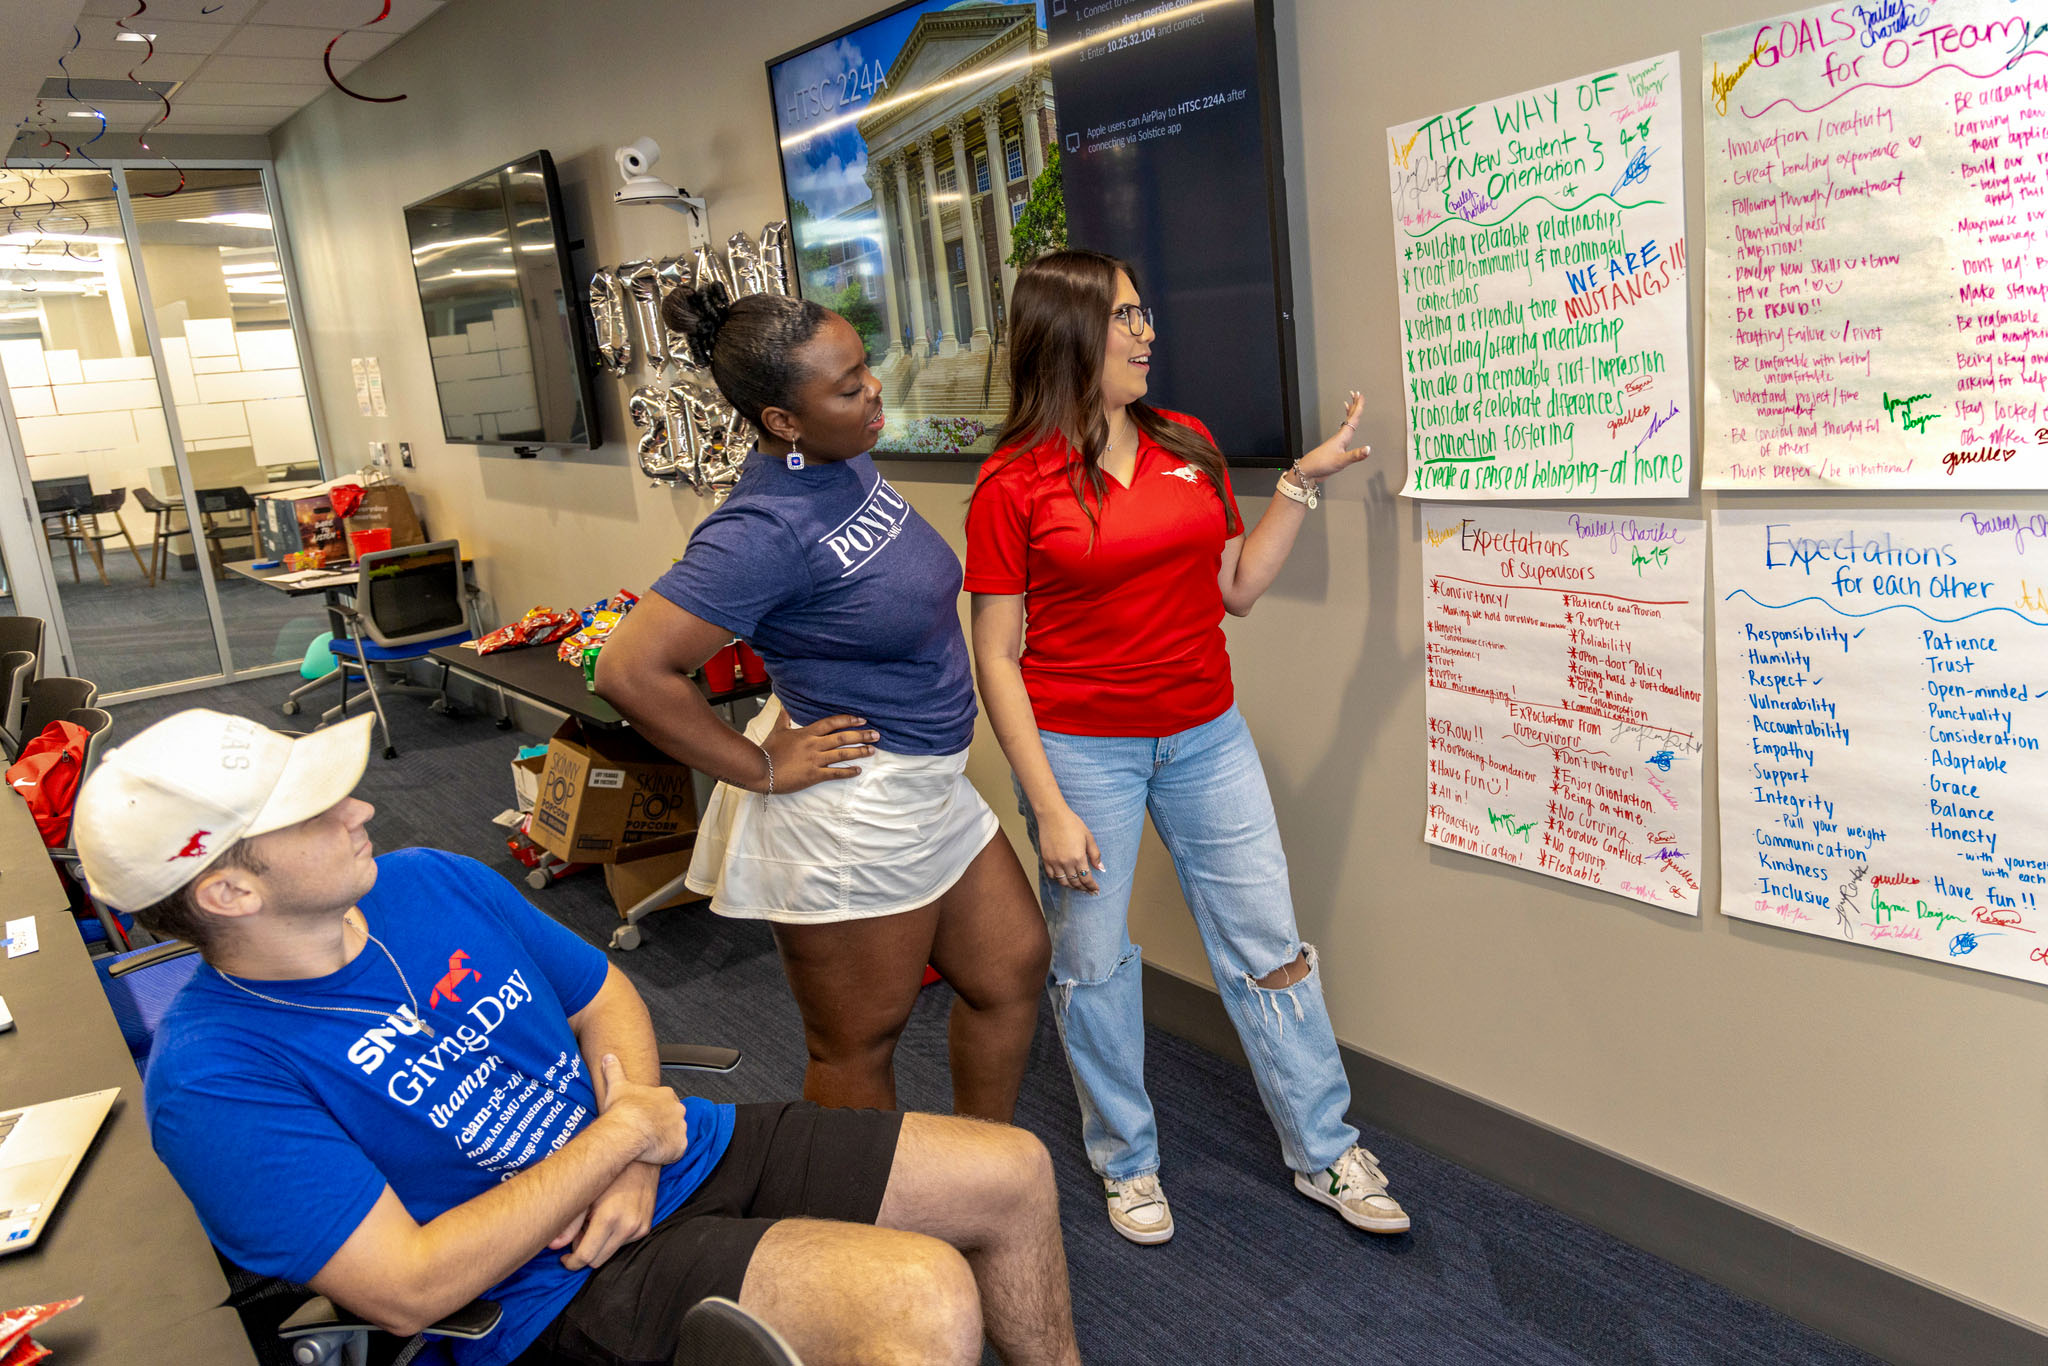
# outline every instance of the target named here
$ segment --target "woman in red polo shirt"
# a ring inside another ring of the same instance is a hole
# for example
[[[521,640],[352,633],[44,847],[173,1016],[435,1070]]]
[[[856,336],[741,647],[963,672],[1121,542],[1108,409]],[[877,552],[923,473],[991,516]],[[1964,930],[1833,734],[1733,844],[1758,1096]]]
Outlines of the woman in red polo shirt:
[[[1350,1094],[1321,993],[1315,952],[1296,933],[1284,854],[1259,758],[1235,705],[1221,616],[1246,614],[1279,573],[1323,480],[1369,454],[1347,448],[1363,402],[1354,392],[1338,433],[1294,463],[1256,528],[1243,527],[1220,452],[1199,420],[1145,404],[1153,329],[1128,265],[1100,253],[1067,250],[1042,258],[1020,274],[1011,304],[1011,412],[970,502],[965,588],[973,594],[973,649],[985,708],[1013,769],[1022,812],[1041,860],[1041,901],[1052,936],[1051,997],[1080,1100],[1087,1157],[1102,1179],[1114,1229],[1135,1243],[1166,1242],[1174,1227],[1160,1183],[1156,1125],[1144,1084],[1140,950],[1129,941],[1126,919],[1139,840],[1147,810],[1169,852],[1298,1189],[1364,1230],[1395,1234],[1410,1224],[1346,1116]]]

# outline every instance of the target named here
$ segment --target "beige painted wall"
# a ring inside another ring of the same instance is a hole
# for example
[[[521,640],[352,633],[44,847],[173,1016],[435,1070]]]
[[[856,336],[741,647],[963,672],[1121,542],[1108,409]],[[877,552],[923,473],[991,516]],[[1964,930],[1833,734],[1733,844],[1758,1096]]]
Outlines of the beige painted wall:
[[[1726,1],[1549,5],[1459,0],[1422,8],[1352,0],[1276,0],[1304,400],[1312,421],[1331,421],[1348,386],[1374,394],[1364,433],[1383,455],[1339,484],[1259,611],[1230,628],[1241,704],[1260,740],[1294,867],[1303,933],[1322,947],[1333,1019],[1346,1042],[2034,1324],[2048,1326],[2048,1284],[2038,1275],[2048,1184],[2029,1176],[2048,1135],[2048,1090],[2033,1059],[2048,1019],[2044,989],[1708,915],[1693,921],[1422,845],[1424,755],[1417,513],[1397,497],[1403,434],[1383,129],[1390,124],[1677,48],[1696,89],[1699,34],[1765,13]],[[411,440],[421,455],[415,486],[438,532],[462,537],[503,614],[645,584],[678,553],[704,506],[633,473],[616,382],[604,380],[604,450],[528,461],[442,445],[399,211],[402,204],[536,146],[554,152],[589,265],[679,249],[682,223],[666,209],[614,210],[611,147],[646,133],[664,146],[660,174],[708,197],[718,236],[783,214],[762,61],[871,12],[882,0],[771,4],[461,0],[371,63],[356,84],[410,96],[389,106],[325,96],[273,135],[328,426],[344,465],[371,439]],[[1207,970],[1157,846],[1141,872],[1133,929],[1153,962],[1196,978]],[[957,540],[967,469],[902,463],[886,472],[934,523]],[[379,356],[392,416],[360,419],[351,397],[350,357]],[[1007,774],[984,730],[970,771],[995,806],[1010,814]],[[1687,104],[1689,233],[1702,231],[1696,104]],[[1242,477],[1248,516],[1262,511],[1271,475]],[[1938,500],[1850,495],[1827,505],[1900,506]],[[1417,51],[1413,29],[1425,13],[1430,31],[1464,38]],[[1702,497],[1671,511],[1788,501]]]

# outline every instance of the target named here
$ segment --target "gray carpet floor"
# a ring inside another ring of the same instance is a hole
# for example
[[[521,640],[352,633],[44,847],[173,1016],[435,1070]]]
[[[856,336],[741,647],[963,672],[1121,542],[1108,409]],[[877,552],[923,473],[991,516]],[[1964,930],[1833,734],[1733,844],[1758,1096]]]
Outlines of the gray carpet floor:
[[[73,583],[68,555],[60,548],[55,552],[58,593],[68,623],[76,668],[106,693],[217,675],[223,671],[198,572],[175,567],[153,586],[118,538],[103,546],[107,583],[101,584],[89,557],[80,553],[78,581]],[[216,582],[235,666],[243,669],[302,658],[311,639],[329,628],[319,596],[294,597],[224,572]],[[12,598],[0,596],[0,612],[13,612]]]
[[[1076,1104],[1049,1012],[1043,1012],[1017,1119],[1047,1142],[1058,1174],[1077,1325],[1089,1363],[1194,1366],[1284,1362],[1294,1366],[1477,1365],[1863,1363],[1873,1358],[1379,1130],[1366,1133],[1416,1226],[1393,1239],[1357,1233],[1294,1191],[1247,1072],[1157,1029],[1146,1036],[1148,1083],[1156,1104],[1178,1235],[1160,1248],[1136,1248],[1111,1232],[1079,1142]],[[651,916],[643,948],[613,957],[647,999],[661,1038],[741,1046],[747,1059],[727,1077],[690,1077],[690,1089],[719,1101],[796,1096],[806,1062],[799,1021],[766,928],[683,907]],[[445,718],[411,698],[389,707],[400,758],[374,759],[358,794],[379,808],[370,830],[382,848],[427,844],[476,857],[515,878],[521,873],[489,819],[513,802],[508,763],[516,747],[538,738],[498,731],[487,717]],[[942,984],[924,991],[898,1053],[899,1093],[906,1108],[941,1111],[950,1107],[944,1036],[950,994]],[[284,726],[276,707],[293,680],[267,679],[117,706],[115,740],[183,707],[204,705]],[[617,915],[594,873],[528,894],[534,903],[593,943],[605,944]]]

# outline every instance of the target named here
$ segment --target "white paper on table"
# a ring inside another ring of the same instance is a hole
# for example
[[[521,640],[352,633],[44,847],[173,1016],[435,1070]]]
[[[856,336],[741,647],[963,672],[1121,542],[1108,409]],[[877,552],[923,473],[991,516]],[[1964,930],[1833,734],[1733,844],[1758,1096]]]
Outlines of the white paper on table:
[[[1722,911],[1729,916],[2039,982],[2048,982],[2048,774],[2041,748],[2048,717],[2048,515],[1983,506],[1974,511],[1869,510],[1843,516],[1805,509],[1717,512],[1714,521]]]
[[[1815,7],[1706,36],[1702,56],[1707,234],[1704,488],[2042,488],[2048,484],[2048,171],[2040,110],[2048,100],[2048,34],[2009,0]]]
[[[29,916],[6,920],[5,925],[5,940],[8,959],[36,952],[39,948],[39,938],[35,917]]]
[[[1697,914],[1702,850],[1703,595],[1707,548],[1704,522],[1661,517],[1622,517],[1499,506],[1422,505],[1429,771],[1425,840],[1688,914]]]
[[[1693,452],[1683,174],[1683,98],[1677,52],[1394,127],[1388,131],[1410,469],[1405,495],[1464,499],[1688,496]]]

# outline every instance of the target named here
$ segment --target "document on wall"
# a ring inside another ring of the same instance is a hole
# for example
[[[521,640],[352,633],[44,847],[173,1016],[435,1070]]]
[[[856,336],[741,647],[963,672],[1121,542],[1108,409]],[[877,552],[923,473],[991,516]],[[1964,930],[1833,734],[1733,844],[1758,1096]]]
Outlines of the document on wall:
[[[1684,138],[1678,54],[1674,53],[1443,113],[1388,130],[1410,468],[1406,495],[1460,499],[1687,497],[1694,460],[1682,164]]]
[[[364,359],[359,357],[350,359],[354,388],[360,414],[365,417],[372,416],[374,411],[368,380],[368,374]]]
[[[379,417],[387,416],[380,363],[376,357],[366,357],[365,362],[367,390],[370,402],[372,415]]]
[[[1841,516],[1781,509],[1716,513],[1714,529],[1723,911],[1730,916],[2014,977],[2048,983],[2048,768],[2041,751],[2048,716],[2048,515],[1985,506],[1971,511],[1876,510]]]
[[[2042,488],[2048,482],[2048,73],[2048,14],[2003,0],[1872,0],[1868,4],[1819,6],[1707,36],[1703,49],[1707,303],[1703,486],[1719,488]]]
[[[1703,521],[1423,503],[1429,795],[1425,840],[1684,913],[1698,914],[1702,844],[1703,598],[1707,549]]]

